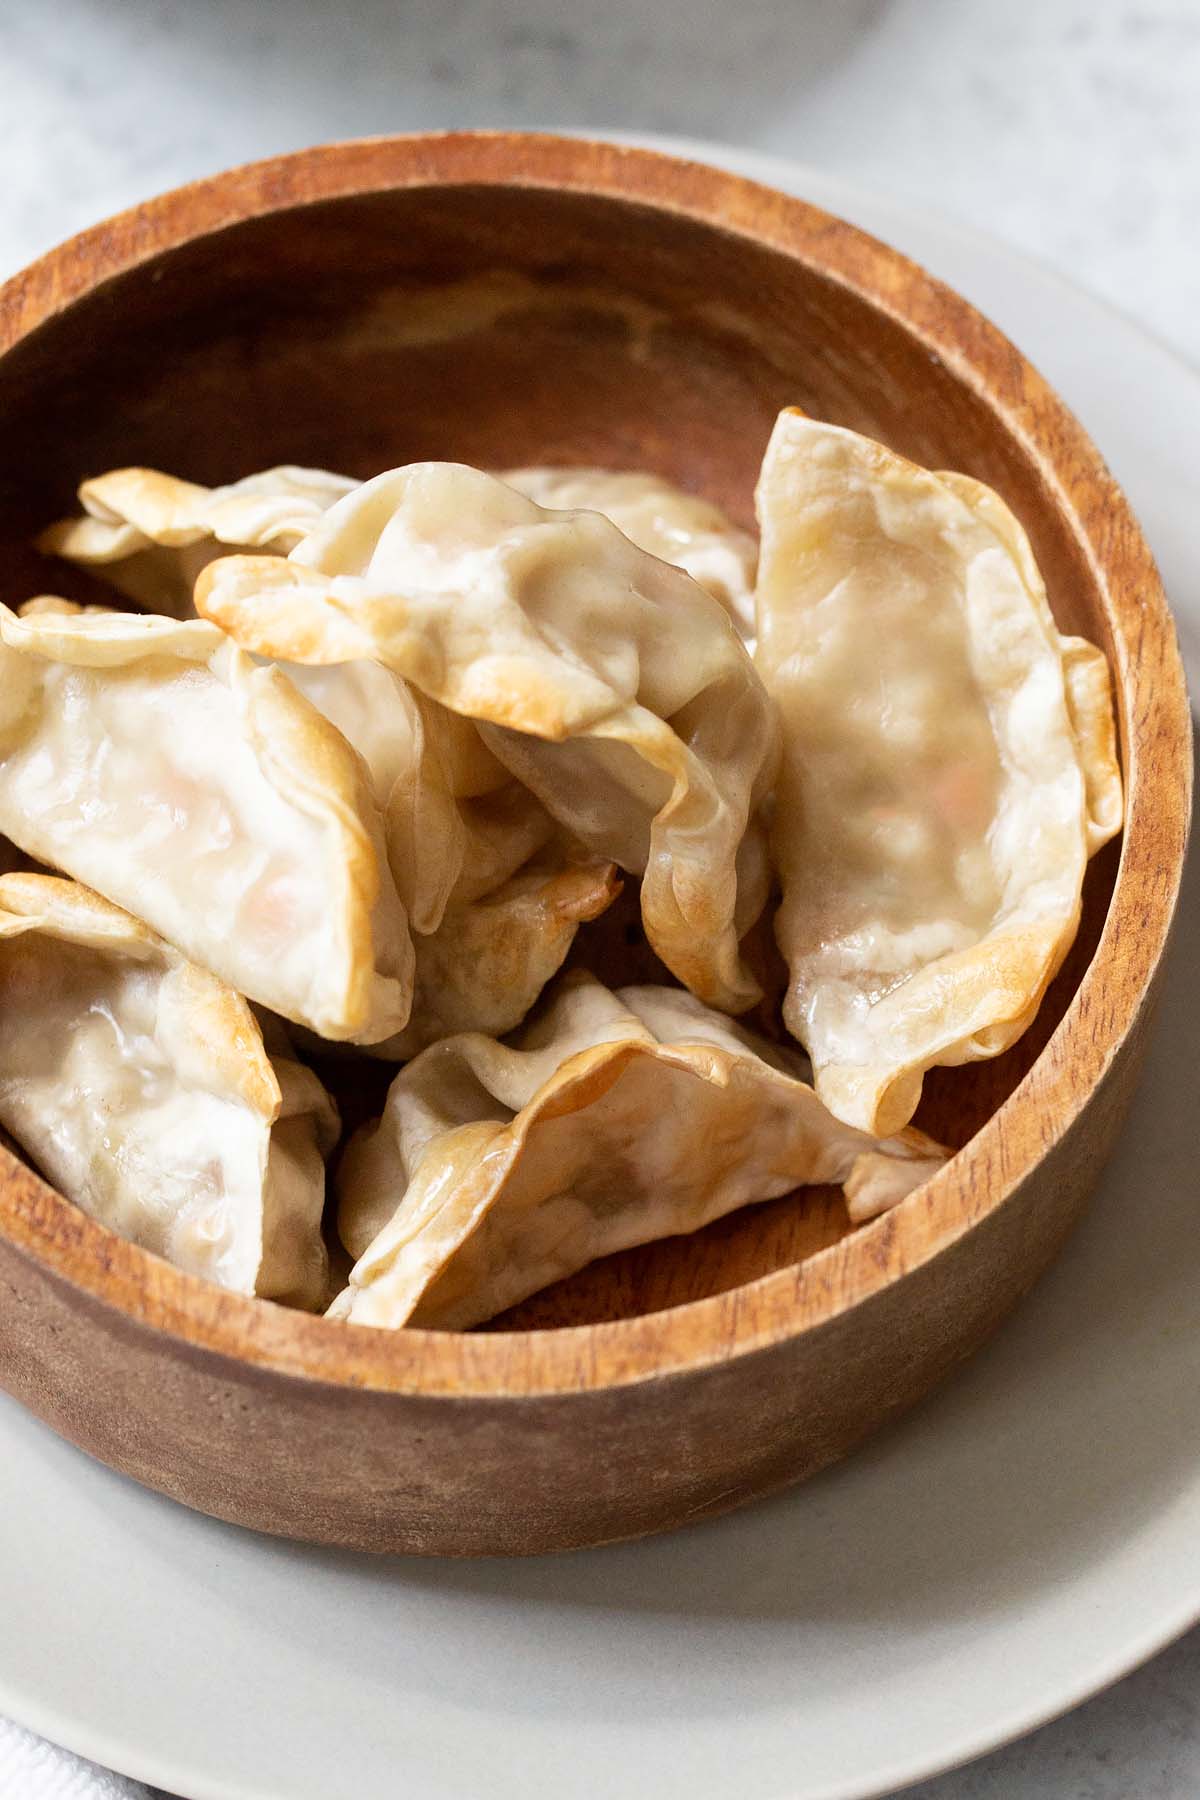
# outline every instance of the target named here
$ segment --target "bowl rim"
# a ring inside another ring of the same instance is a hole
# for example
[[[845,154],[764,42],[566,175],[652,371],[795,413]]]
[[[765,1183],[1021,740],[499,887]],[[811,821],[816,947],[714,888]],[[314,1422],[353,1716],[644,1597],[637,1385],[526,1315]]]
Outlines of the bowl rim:
[[[806,262],[916,335],[996,416],[1038,472],[1075,534],[1109,613],[1122,718],[1127,814],[1114,890],[1097,948],[1060,1023],[1018,1086],[946,1167],[892,1211],[800,1262],[713,1296],[633,1318],[586,1325],[483,1334],[352,1326],[231,1293],[174,1268],[87,1217],[0,1146],[0,1234],[46,1272],[122,1318],[202,1351],[288,1377],[397,1394],[496,1400],[604,1389],[691,1373],[817,1329],[934,1259],[1011,1198],[1073,1125],[1146,1008],[1177,904],[1190,816],[1192,737],[1184,680],[1173,625],[1153,558],[1124,496],[1080,424],[1018,350],[968,302],[893,248],[807,202],[705,163],[633,145],[535,132],[471,131],[404,134],[325,144],[229,169],[151,199],[67,239],[0,286],[0,354],[102,284],[172,249],[246,220],[321,202],[404,188],[479,185],[567,191],[663,210]],[[1017,1115],[1040,1115],[1037,1133],[1012,1129]],[[1182,780],[1162,779],[1147,792],[1154,771],[1178,771]],[[1114,995],[1104,981],[1118,965],[1122,976]]]

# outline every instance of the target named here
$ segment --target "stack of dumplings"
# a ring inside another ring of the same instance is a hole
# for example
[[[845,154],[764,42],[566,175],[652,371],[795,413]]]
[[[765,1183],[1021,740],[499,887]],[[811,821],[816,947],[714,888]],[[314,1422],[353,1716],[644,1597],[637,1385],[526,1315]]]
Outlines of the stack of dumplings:
[[[40,595],[0,614],[0,829],[9,843],[0,882],[0,1123],[69,1199],[101,1223],[195,1277],[360,1325],[467,1330],[610,1252],[702,1227],[735,1209],[812,1184],[840,1184],[852,1225],[885,1212],[928,1179],[950,1154],[912,1125],[926,1069],[999,1054],[1026,1029],[1076,933],[1086,859],[1121,828],[1122,797],[1108,668],[1099,649],[1058,632],[1027,538],[997,494],[964,476],[924,471],[865,438],[790,410],[776,423],[757,491],[761,546],[709,504],[646,472],[412,464],[363,481],[287,466],[210,489],[148,469],[118,469],[83,482],[80,515],[51,526],[38,545],[110,586],[111,606]],[[343,1094],[380,1092],[395,1068],[381,1113],[346,1133],[319,1071]],[[787,981],[769,979],[772,928]]]

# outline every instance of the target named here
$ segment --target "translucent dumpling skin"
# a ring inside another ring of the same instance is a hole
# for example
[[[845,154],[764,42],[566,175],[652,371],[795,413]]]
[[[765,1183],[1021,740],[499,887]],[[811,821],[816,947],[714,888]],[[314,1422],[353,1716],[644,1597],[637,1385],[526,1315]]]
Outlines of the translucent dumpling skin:
[[[76,883],[35,873],[0,875],[0,1121],[67,1198],[112,1230],[178,1266],[230,1289],[316,1309],[327,1299],[328,1259],[321,1233],[325,1156],[338,1135],[337,1112],[315,1076],[291,1058],[284,1043],[269,1057],[257,1021],[241,996],[181,956],[139,922]]]
[[[588,509],[604,514],[638,547],[684,570],[724,606],[744,640],[752,637],[754,629],[753,590],[758,549],[754,537],[738,528],[717,506],[649,472],[562,467],[526,467],[506,471],[501,478],[541,506],[553,509]]]
[[[761,534],[756,662],[780,715],[785,750],[774,808],[773,848],[784,892],[776,932],[791,973],[784,1017],[812,1057],[817,1091],[837,1115],[866,1130],[892,1132],[913,1116],[926,1068],[996,1055],[1025,1031],[1076,933],[1086,858],[1121,825],[1121,790],[1106,664],[1094,647],[1059,635],[1025,534],[998,496],[976,481],[922,470],[871,440],[791,411],[780,415],[757,487]]]
[[[413,959],[407,921],[387,861],[381,817],[359,757],[277,668],[257,666],[208,623],[114,613],[41,611],[23,619],[0,607],[0,829],[28,854],[75,877],[141,919],[196,962],[248,997],[335,1040],[371,1042],[403,1027],[411,1004]]]
[[[578,843],[641,878],[646,934],[671,971],[704,1001],[731,1012],[747,1010],[759,993],[737,947],[766,900],[758,808],[770,789],[777,758],[776,716],[725,608],[688,575],[641,550],[598,512],[547,510],[491,476],[458,464],[425,463],[379,475],[334,506],[288,558],[229,557],[208,565],[197,584],[196,607],[248,650],[285,661],[325,663],[375,659],[450,711],[476,721],[486,746]]]
[[[355,1135],[343,1160],[339,1180],[339,1231],[356,1263],[333,1316],[378,1326],[469,1327],[609,1252],[695,1229],[747,1203],[784,1194],[807,1183],[843,1183],[852,1218],[866,1219],[896,1203],[941,1167],[946,1153],[917,1131],[881,1142],[834,1119],[797,1071],[798,1055],[768,1045],[675,987],[609,989],[580,971],[560,979],[543,1013],[506,1045],[477,1033],[443,1039],[409,1064],[393,1083],[381,1121]]]

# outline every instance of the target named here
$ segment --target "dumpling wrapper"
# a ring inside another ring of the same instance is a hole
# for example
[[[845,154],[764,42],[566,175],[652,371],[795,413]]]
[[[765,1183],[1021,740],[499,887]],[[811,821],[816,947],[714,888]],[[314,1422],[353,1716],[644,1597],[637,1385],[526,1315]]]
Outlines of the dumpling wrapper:
[[[517,783],[484,746],[473,723],[435,705],[379,663],[360,661],[331,665],[283,664],[288,680],[336,727],[365,762],[382,819],[392,875],[414,932],[436,932],[452,893],[459,902],[494,891],[544,846],[556,828],[543,807]],[[110,614],[114,609],[83,605],[46,593],[20,605],[20,619]]]
[[[784,757],[775,803],[774,849],[784,891],[776,932],[791,974],[784,1017],[812,1057],[817,1091],[835,1114],[869,1132],[894,1132],[913,1116],[926,1068],[997,1055],[1025,1031],[1076,933],[1085,860],[1120,825],[1121,797],[1106,671],[1100,653],[1078,639],[1060,639],[1025,535],[999,497],[969,478],[929,473],[857,434],[787,411],[775,426],[758,487],[761,544],[756,661],[783,719]]]
[[[41,593],[19,604],[15,611],[21,619],[54,617],[61,618],[76,618],[82,615],[88,616],[121,614],[123,609],[92,604],[82,604],[53,593]]]
[[[365,1325],[467,1329],[609,1252],[696,1229],[743,1205],[782,1195],[805,1183],[843,1183],[852,1219],[866,1219],[896,1203],[942,1165],[947,1154],[917,1131],[883,1143],[836,1121],[797,1073],[799,1053],[768,1046],[678,988],[607,989],[581,971],[561,979],[547,1008],[509,1047],[474,1033],[440,1041],[405,1067],[392,1085],[381,1121],[352,1138],[338,1175],[339,1231],[356,1264],[330,1315]]]
[[[1124,807],[1122,780],[1118,756],[1113,683],[1107,658],[1102,650],[1084,638],[1059,634],[1026,532],[997,493],[978,480],[958,473],[939,471],[936,478],[953,491],[991,527],[1018,565],[1023,583],[1058,649],[1062,663],[1067,711],[1084,775],[1088,856],[1110,841],[1122,828]]]
[[[754,586],[758,544],[750,534],[740,529],[715,505],[649,472],[560,467],[524,467],[505,471],[500,478],[543,507],[551,509],[587,509],[603,513],[639,548],[684,570],[726,608],[744,642],[754,634]]]
[[[479,745],[479,755],[461,756],[458,728],[474,726],[421,695],[380,664],[361,661],[325,666],[286,665],[287,674],[364,756],[380,803],[392,872],[413,927],[414,987],[411,1016],[401,1033],[369,1046],[373,1055],[405,1061],[440,1036],[471,1029],[501,1036],[522,1021],[567,955],[579,923],[597,917],[621,889],[611,863],[572,861],[544,807]],[[480,779],[481,757],[493,762],[502,785],[478,796],[455,791]]]
[[[759,991],[737,948],[766,898],[766,863],[754,813],[771,785],[777,754],[776,722],[761,683],[724,610],[688,576],[641,551],[598,513],[548,512],[496,479],[462,465],[426,463],[385,473],[340,502],[287,559],[230,556],[210,564],[197,581],[196,608],[254,652],[289,662],[379,661],[451,711],[479,721],[485,744],[571,834],[596,855],[642,876],[646,934],[675,975],[707,1002],[735,1012],[752,1006]]]
[[[244,1000],[217,978],[191,963],[140,922],[76,883],[35,873],[0,876],[0,1121],[64,1195],[100,1223],[185,1270],[234,1290],[316,1310],[328,1301],[328,1259],[321,1232],[326,1156],[339,1133],[336,1109],[315,1075],[285,1054],[268,1057],[258,1023]]]
[[[285,665],[288,678],[363,756],[382,815],[392,873],[413,928],[414,1002],[404,1031],[368,1046],[374,1056],[405,1060],[441,1035],[469,1029],[500,1035],[521,1022],[565,957],[580,922],[596,917],[620,890],[611,864],[575,864],[561,845],[549,843],[557,829],[543,808],[482,746],[474,725],[428,700],[379,664],[360,661],[326,666]],[[107,612],[44,594],[22,606],[20,617],[74,617]]]
[[[473,723],[438,706],[381,663],[361,659],[325,665],[284,664],[286,675],[364,758],[382,815],[391,871],[415,933],[436,933],[452,898],[460,904],[496,889],[546,844],[556,827],[543,806],[502,767],[483,744]]]
[[[580,925],[601,915],[622,890],[613,864],[575,863],[552,852],[532,862],[489,894],[450,906],[435,933],[413,937],[416,965],[413,1007],[408,1025],[395,1037],[370,1047],[371,1054],[405,1061],[441,1038],[468,1031],[500,1037],[521,1024],[567,956]]]
[[[21,620],[0,606],[0,831],[39,861],[64,870],[144,921],[193,960],[257,1002],[332,1039],[370,1042],[392,1034],[408,1022],[414,958],[405,917],[384,853],[381,823],[362,763],[341,736],[277,669],[257,667],[209,623],[101,612],[63,614],[47,609]]]
[[[77,491],[84,515],[56,522],[39,536],[38,548],[95,571],[114,588],[151,610],[185,618],[192,615],[192,590],[200,568],[226,548],[263,549],[286,555],[331,505],[358,485],[351,479],[326,472],[284,464],[212,489],[151,469],[134,467],[113,470],[83,482]]]
[[[374,1056],[404,1061],[441,1036],[472,1029],[500,1036],[521,1023],[564,960],[580,923],[598,917],[620,890],[612,864],[573,861],[556,838],[557,828],[542,804],[489,755],[471,722],[443,709],[377,662],[359,661],[327,665],[285,664],[287,675],[364,757],[382,813],[391,868],[413,930],[414,990],[410,1019],[400,1033],[368,1046]],[[497,784],[480,793],[472,791],[491,779]],[[463,733],[475,735],[475,747],[465,743]]]

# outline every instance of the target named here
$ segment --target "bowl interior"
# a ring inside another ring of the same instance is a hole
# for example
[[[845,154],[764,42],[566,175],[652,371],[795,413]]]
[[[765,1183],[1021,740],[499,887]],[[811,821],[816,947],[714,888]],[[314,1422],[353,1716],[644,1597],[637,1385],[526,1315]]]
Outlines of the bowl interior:
[[[1096,577],[1030,452],[982,394],[899,319],[798,258],[669,210],[608,196],[491,184],[408,188],[291,207],[208,234],[104,283],[44,323],[0,360],[0,497],[1,599],[14,604],[40,590],[99,598],[88,578],[36,556],[29,541],[41,526],[70,509],[78,480],[110,466],[142,463],[213,484],[277,462],[309,463],[363,476],[415,458],[456,458],[489,467],[542,462],[653,469],[713,499],[752,526],[754,481],[775,413],[789,403],[879,437],[927,466],[959,468],[996,486],[1028,528],[1060,624],[1112,649]],[[811,1190],[740,1213],[700,1233],[613,1257],[512,1310],[493,1330],[629,1317],[714,1293],[797,1261],[851,1229],[836,1190]],[[1006,1057],[930,1076],[918,1123],[960,1146],[1013,1090],[1058,1022],[1096,945],[1116,875],[1116,845],[1089,870],[1081,935],[1031,1030]],[[345,1092],[340,1098],[360,1116],[382,1092]]]

